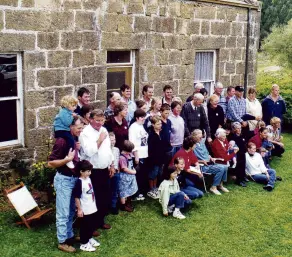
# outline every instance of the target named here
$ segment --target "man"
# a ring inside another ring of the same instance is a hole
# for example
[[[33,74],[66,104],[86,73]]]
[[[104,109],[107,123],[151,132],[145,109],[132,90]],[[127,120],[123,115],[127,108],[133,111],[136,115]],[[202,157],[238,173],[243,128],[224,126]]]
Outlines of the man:
[[[267,184],[262,188],[268,191],[272,191],[273,190],[276,179],[276,171],[272,169],[268,169],[266,168],[263,160],[261,154],[257,153],[256,150],[256,146],[254,143],[250,142],[248,144],[248,151],[246,154],[246,173],[250,175],[253,180],[258,183],[260,183]]]
[[[75,168],[78,160],[78,146],[75,142],[75,148],[68,151],[68,144],[64,138],[56,138],[55,144],[54,144],[52,152],[49,157],[48,167],[56,169],[56,174],[54,178],[54,186],[56,193],[56,222],[58,243],[58,248],[63,251],[68,252],[75,252],[76,250],[74,247],[70,246],[70,241],[74,240],[74,235],[72,226],[73,222],[73,218],[75,214],[75,201],[72,192],[79,175],[74,169],[71,169],[66,166],[67,162],[73,161]],[[78,137],[83,129],[83,125],[78,117],[74,117],[72,124],[70,126],[70,132],[74,137]]]
[[[218,96],[219,98],[218,106],[219,104],[222,108],[224,113],[224,115],[226,115],[227,103],[226,98],[222,94],[223,88],[224,88],[222,83],[221,82],[217,82],[214,87],[214,94]]]
[[[89,105],[90,99],[90,92],[87,88],[83,87],[81,87],[77,92],[78,103],[77,107],[74,112],[78,114],[79,115],[81,115],[81,109],[84,105],[85,106]]]
[[[121,95],[122,93],[121,102],[122,102],[126,103],[128,107],[128,111],[126,119],[128,123],[129,126],[130,124],[130,123],[134,116],[134,113],[137,107],[136,106],[135,102],[131,100],[131,89],[129,85],[124,84],[120,87]]]
[[[262,103],[263,117],[263,121],[267,124],[265,125],[269,125],[270,123],[271,118],[276,117],[280,118],[281,122],[283,122],[283,116],[286,112],[286,106],[285,102],[281,96],[279,95],[280,91],[279,85],[275,84],[273,84],[271,90],[271,94],[266,97],[263,101]]]
[[[212,142],[210,131],[209,123],[203,106],[202,105],[202,104],[204,100],[204,96],[199,93],[195,93],[197,94],[194,94],[193,100],[190,102],[185,103],[182,109],[181,116],[184,119],[185,123],[185,136],[188,136],[196,129],[206,130],[205,131],[207,135],[207,140],[209,143]]]
[[[108,224],[105,224],[105,216],[107,215],[110,204],[110,189],[109,187],[110,179],[114,174],[115,171],[114,166],[114,157],[112,153],[110,139],[107,130],[103,127],[105,120],[105,118],[102,110],[96,109],[91,112],[89,125],[87,125],[81,134],[79,138],[82,150],[81,158],[89,161],[93,165],[93,169],[91,175],[91,179],[93,188],[95,193],[96,201],[98,212],[98,218],[97,223],[100,228],[105,229],[109,229],[112,227]]]
[[[147,85],[145,85],[142,90],[142,96],[141,100],[145,101],[147,107],[146,112],[149,111],[149,110],[151,106],[151,101],[154,94],[154,91],[153,86]]]
[[[115,106],[119,105],[121,101],[121,97],[119,93],[115,92],[111,92],[109,96],[109,100],[110,102],[109,106],[106,109],[104,113],[106,120],[109,120],[110,117],[114,115],[114,111],[113,111]]]
[[[196,83],[194,87],[194,93],[190,96],[187,98],[186,102],[191,102],[193,99],[193,95],[197,93],[200,93],[200,91],[203,87],[204,89],[204,84],[199,82],[200,83]]]
[[[163,89],[164,98],[163,96],[162,100],[162,104],[166,104],[165,103],[169,105],[170,107],[173,99],[173,88],[169,85],[165,85]]]
[[[229,86],[227,89],[227,94],[226,99],[227,105],[229,101],[235,94],[235,87],[233,86]]]

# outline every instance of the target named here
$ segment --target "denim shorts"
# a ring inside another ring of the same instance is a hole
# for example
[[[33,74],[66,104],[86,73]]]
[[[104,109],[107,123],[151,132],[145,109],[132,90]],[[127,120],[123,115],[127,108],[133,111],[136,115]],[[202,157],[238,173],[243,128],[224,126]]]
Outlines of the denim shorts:
[[[162,175],[162,165],[156,165],[152,166],[152,167],[149,173],[149,179],[153,180],[157,178],[157,177]]]

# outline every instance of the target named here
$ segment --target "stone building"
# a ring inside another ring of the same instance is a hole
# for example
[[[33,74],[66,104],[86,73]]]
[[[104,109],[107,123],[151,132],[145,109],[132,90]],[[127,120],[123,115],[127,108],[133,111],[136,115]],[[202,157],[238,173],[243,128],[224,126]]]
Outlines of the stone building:
[[[84,86],[89,88],[94,105],[105,109],[108,92],[117,89],[123,81],[133,86],[133,95],[138,96],[143,85],[150,84],[154,86],[156,94],[161,94],[163,85],[170,84],[175,90],[175,94],[184,98],[192,92],[194,82],[203,81],[211,92],[214,81],[222,81],[225,86],[236,85],[254,86],[256,79],[256,56],[259,38],[260,8],[258,1],[244,0],[200,0],[196,1],[170,0],[0,0],[0,107],[2,119],[0,133],[0,170],[7,170],[12,159],[35,160],[45,160],[48,152],[47,142],[51,135],[53,118],[58,110],[61,97],[68,94],[75,94],[79,87]]]

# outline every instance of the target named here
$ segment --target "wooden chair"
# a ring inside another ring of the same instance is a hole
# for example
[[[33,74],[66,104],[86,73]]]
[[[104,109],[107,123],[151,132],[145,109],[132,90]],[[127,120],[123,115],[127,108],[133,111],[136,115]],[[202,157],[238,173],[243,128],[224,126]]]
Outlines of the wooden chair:
[[[21,217],[22,221],[16,222],[16,224],[22,224],[24,223],[28,229],[30,229],[30,225],[29,224],[34,220],[38,220],[45,214],[52,210],[52,208],[50,208],[43,210],[40,209],[25,185],[22,181],[20,184],[13,187],[9,189],[4,189],[4,192],[10,202],[16,210],[20,217]],[[36,211],[28,216],[23,216],[32,210],[36,208]]]

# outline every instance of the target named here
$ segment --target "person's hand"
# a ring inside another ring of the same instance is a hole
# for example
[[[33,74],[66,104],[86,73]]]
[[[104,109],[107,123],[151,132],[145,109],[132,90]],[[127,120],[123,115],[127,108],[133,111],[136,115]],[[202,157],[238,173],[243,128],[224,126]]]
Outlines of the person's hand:
[[[239,148],[234,148],[234,153],[236,154],[239,150]]]
[[[284,144],[280,142],[279,141],[278,145],[283,148],[284,148]]]
[[[189,200],[189,198],[185,193],[184,198],[185,200]]]
[[[72,148],[70,148],[68,153],[67,158],[70,162],[71,161],[74,159],[75,155],[75,150],[72,150]]]
[[[212,142],[212,138],[208,137],[207,140],[207,141],[210,145]]]
[[[260,118],[262,117],[258,116],[256,117],[255,117],[257,121],[260,121],[262,119]]]
[[[139,158],[137,157],[135,157],[135,162],[137,166],[139,163]]]
[[[210,159],[211,162],[215,163],[216,161],[216,159],[212,157]]]
[[[205,164],[204,165],[208,166],[208,162],[206,160],[202,160],[201,163]]]
[[[112,165],[109,169],[109,176],[111,179],[114,175],[115,173],[115,169]]]
[[[72,115],[74,118],[79,116],[78,115],[78,114],[74,112],[72,112]]]
[[[167,211],[166,213],[163,213],[163,214],[166,218],[168,215]]]
[[[107,133],[103,131],[104,132],[101,132],[98,140],[101,142],[102,142],[106,139],[107,135]]]
[[[245,121],[244,121],[241,123],[242,127],[246,127],[248,123]]]
[[[77,216],[81,218],[82,216],[83,218],[83,211],[80,209],[78,209],[77,214]]]

